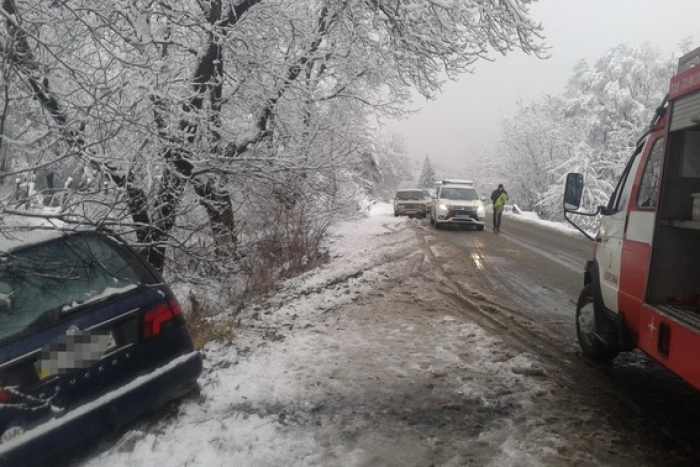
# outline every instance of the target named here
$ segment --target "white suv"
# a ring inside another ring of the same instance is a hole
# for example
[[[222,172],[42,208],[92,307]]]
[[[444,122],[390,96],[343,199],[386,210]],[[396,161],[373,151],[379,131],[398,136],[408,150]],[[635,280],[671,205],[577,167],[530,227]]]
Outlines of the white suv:
[[[436,194],[431,207],[431,222],[437,230],[443,225],[448,224],[471,225],[480,231],[484,229],[485,221],[485,209],[482,199],[471,180],[446,179],[436,184]]]

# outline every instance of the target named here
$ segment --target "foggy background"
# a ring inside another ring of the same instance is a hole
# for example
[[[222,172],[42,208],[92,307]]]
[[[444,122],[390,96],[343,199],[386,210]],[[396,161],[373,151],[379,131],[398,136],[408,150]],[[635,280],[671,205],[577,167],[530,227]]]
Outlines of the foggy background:
[[[584,2],[557,0],[539,0],[530,7],[531,18],[543,25],[546,44],[550,47],[550,57],[542,60],[515,50],[506,56],[493,56],[495,62],[479,61],[473,68],[474,74],[461,75],[458,82],[446,80],[442,94],[435,100],[427,101],[416,94],[413,108],[420,111],[406,119],[385,121],[385,131],[399,134],[405,139],[407,155],[419,164],[428,155],[435,166],[464,167],[470,159],[495,148],[500,132],[501,117],[515,111],[517,101],[535,100],[546,94],[562,94],[578,62],[585,59],[591,66],[612,48],[622,43],[635,47],[646,43],[668,57],[679,49],[679,43],[688,38],[695,47],[700,45],[696,18],[700,10],[698,0],[669,0],[662,2],[647,0],[588,0]]]

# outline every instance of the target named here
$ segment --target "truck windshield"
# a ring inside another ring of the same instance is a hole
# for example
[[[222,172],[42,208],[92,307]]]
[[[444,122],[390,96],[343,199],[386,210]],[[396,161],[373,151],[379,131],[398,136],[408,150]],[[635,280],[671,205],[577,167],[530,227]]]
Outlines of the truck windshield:
[[[476,190],[472,188],[448,187],[450,188],[443,188],[441,194],[441,198],[445,199],[463,201],[471,201],[479,199]]]

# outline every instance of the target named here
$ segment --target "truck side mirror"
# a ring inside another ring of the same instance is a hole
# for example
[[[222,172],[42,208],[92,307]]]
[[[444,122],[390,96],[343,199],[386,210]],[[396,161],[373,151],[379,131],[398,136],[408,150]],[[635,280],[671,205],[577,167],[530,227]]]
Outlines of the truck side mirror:
[[[565,211],[575,211],[579,209],[581,202],[583,191],[583,175],[579,173],[568,173],[566,179],[564,198],[563,202]]]

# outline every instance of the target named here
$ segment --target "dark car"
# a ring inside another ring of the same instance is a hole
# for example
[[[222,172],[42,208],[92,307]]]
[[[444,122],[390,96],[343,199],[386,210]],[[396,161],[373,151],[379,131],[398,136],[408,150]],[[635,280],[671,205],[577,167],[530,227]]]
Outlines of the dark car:
[[[180,307],[171,290],[156,271],[116,237],[92,231],[60,232],[54,231],[0,231],[0,466],[51,465],[64,460],[89,442],[194,389],[202,369],[202,356],[195,351]]]

